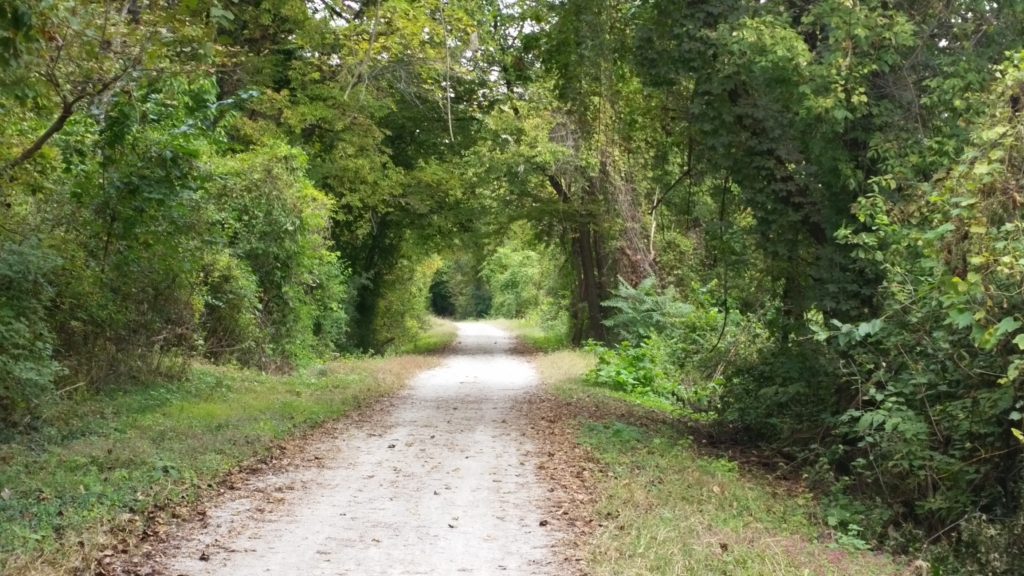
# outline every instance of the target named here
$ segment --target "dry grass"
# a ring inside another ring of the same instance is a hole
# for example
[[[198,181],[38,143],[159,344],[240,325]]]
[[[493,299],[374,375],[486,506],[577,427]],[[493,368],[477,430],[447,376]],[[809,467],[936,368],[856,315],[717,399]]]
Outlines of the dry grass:
[[[533,360],[541,380],[546,385],[553,388],[562,388],[567,384],[576,385],[582,375],[595,366],[596,361],[593,355],[576,350],[563,350],[545,354],[536,355]]]
[[[570,526],[579,528],[575,544],[579,551],[566,557],[584,560],[586,573],[600,576],[651,575],[834,575],[873,576],[903,573],[900,565],[889,558],[869,552],[843,550],[829,543],[827,528],[819,522],[814,496],[793,485],[781,483],[756,470],[744,469],[735,462],[700,449],[670,416],[624,400],[611,392],[582,385],[580,376],[594,364],[591,356],[582,352],[564,351],[533,358],[546,387],[524,410],[536,441],[546,445],[542,473],[564,495],[559,505]],[[565,446],[567,437],[584,448],[585,455]]]

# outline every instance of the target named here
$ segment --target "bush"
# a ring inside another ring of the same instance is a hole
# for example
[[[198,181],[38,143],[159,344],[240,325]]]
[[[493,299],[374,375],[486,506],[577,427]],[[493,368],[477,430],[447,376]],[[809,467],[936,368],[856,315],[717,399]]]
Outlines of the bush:
[[[598,365],[590,376],[591,381],[635,394],[652,396],[673,402],[688,416],[703,419],[713,418],[717,415],[727,367],[757,352],[760,348],[764,330],[760,323],[734,312],[726,319],[723,311],[711,305],[705,291],[694,290],[686,303],[674,289],[659,289],[653,279],[648,279],[634,288],[622,282],[614,292],[614,297],[605,302],[605,307],[613,311],[605,322],[620,342],[613,350],[598,349]]]
[[[63,371],[53,357],[53,335],[48,328],[46,307],[53,293],[50,274],[61,263],[57,257],[34,241],[21,244],[0,243],[0,424],[15,425],[33,412],[33,408],[52,390],[53,381]]]
[[[995,518],[977,512],[964,519],[950,552],[942,551],[937,559],[945,565],[957,567],[962,575],[984,574],[990,576],[1017,576],[1024,573],[1024,512],[1018,512],[1010,518]]]
[[[816,439],[831,425],[840,405],[838,393],[839,376],[835,369],[836,360],[825,347],[812,341],[796,341],[786,345],[772,343],[762,349],[739,360],[730,367],[725,376],[727,381],[722,398],[723,416],[728,423],[738,426],[748,437],[758,443],[771,444],[783,439],[785,445],[794,449]]]
[[[212,254],[207,260],[203,277],[204,290],[200,324],[203,332],[204,348],[207,357],[216,360],[232,360],[249,365],[256,364],[260,353],[265,343],[266,334],[260,323],[260,290],[256,277],[245,263],[234,258],[226,252]]]
[[[671,401],[676,399],[679,386],[679,376],[677,370],[670,360],[669,346],[659,337],[651,337],[637,346],[627,341],[612,349],[592,345],[591,350],[596,354],[597,362],[594,368],[585,376],[589,383],[634,395],[653,397]]]
[[[59,359],[76,383],[111,385],[145,381],[186,369],[186,359],[199,345],[197,283],[209,231],[209,211],[200,198],[207,172],[201,161],[207,143],[200,134],[176,130],[188,106],[175,106],[174,100],[188,101],[191,91],[162,93],[163,86],[146,86],[144,99],[114,93],[101,126],[92,118],[83,117],[62,136],[61,145],[67,164],[66,181],[58,181],[45,209],[49,238],[65,261],[54,280],[56,294],[51,323],[58,341]]]
[[[330,217],[335,206],[328,197],[314,187],[305,174],[306,159],[302,152],[285,144],[271,142],[245,153],[213,161],[214,175],[210,193],[216,207],[216,220],[223,232],[230,255],[246,265],[259,289],[260,325],[266,336],[258,342],[262,346],[259,356],[265,366],[289,366],[307,361],[335,348],[344,337],[347,318],[345,306],[347,277],[329,245]],[[251,288],[239,285],[235,289],[244,290]]]
[[[374,331],[381,347],[400,348],[413,342],[420,333],[429,327],[430,286],[435,275],[442,265],[440,257],[433,255],[419,260],[408,257],[402,258],[397,266],[381,281],[384,288],[379,305]]]

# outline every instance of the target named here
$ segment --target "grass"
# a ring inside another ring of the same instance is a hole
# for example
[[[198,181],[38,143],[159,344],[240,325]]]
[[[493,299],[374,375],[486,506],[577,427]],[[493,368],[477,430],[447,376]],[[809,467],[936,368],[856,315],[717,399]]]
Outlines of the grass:
[[[527,347],[532,351],[539,352],[553,352],[570,347],[568,332],[554,330],[523,319],[494,319],[487,322],[512,333]]]
[[[332,363],[290,376],[272,376],[235,368],[197,366],[187,380],[137,389],[79,396],[65,400],[48,413],[38,432],[0,438],[0,575],[92,573],[91,560],[121,539],[132,540],[142,532],[151,513],[196,501],[230,471],[269,453],[279,442],[337,418],[401,387],[409,376],[437,362],[425,357],[397,357]]]
[[[593,511],[601,525],[589,544],[587,555],[589,572],[596,575],[878,575],[902,573],[901,567],[886,557],[869,552],[844,550],[828,542],[828,532],[814,496],[796,486],[781,483],[756,470],[750,470],[701,448],[664,413],[632,403],[613,392],[584,385],[580,377],[593,363],[593,357],[581,352],[564,351],[539,357],[536,364],[546,386],[576,415],[577,436],[606,472],[596,488],[599,495]]]
[[[441,318],[433,317],[430,320],[430,327],[416,336],[414,340],[408,344],[399,348],[395,353],[399,354],[437,354],[445,352],[455,341],[457,337],[457,327],[453,322]]]

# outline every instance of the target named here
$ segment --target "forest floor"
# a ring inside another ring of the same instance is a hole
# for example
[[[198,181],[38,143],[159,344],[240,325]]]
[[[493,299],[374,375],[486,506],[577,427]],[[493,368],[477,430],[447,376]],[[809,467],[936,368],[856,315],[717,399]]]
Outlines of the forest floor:
[[[643,399],[585,384],[582,377],[594,363],[593,356],[579,351],[565,350],[532,356],[543,385],[519,407],[527,423],[528,435],[541,445],[540,471],[551,494],[557,525],[565,528],[573,541],[562,548],[592,576],[705,575],[756,576],[917,576],[923,574],[921,563],[908,566],[907,561],[869,550],[864,543],[849,543],[828,529],[817,497],[797,481],[770,473],[752,455],[718,439],[702,437],[701,430]]]

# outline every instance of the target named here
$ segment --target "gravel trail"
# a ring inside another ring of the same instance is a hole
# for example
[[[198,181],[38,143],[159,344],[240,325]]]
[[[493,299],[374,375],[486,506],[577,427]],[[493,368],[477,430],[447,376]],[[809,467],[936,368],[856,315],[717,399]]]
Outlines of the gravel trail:
[[[530,362],[512,355],[513,337],[486,323],[462,323],[454,350],[439,367],[421,374],[375,418],[355,423],[343,433],[313,447],[319,465],[253,478],[249,491],[211,506],[202,525],[192,526],[164,556],[163,569],[169,575],[208,576],[273,574],[277,576],[380,575],[561,575],[556,559],[557,529],[544,520],[545,494],[538,480],[530,440],[518,428],[513,407],[538,381]]]

